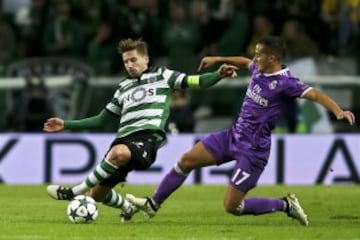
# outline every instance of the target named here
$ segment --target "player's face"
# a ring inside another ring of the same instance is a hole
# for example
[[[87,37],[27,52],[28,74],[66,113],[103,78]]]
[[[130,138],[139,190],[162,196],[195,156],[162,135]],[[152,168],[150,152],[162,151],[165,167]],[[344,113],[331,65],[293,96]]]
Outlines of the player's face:
[[[130,77],[138,77],[148,68],[148,64],[149,60],[148,56],[146,55],[139,54],[137,50],[135,49],[133,50],[122,53],[123,62],[126,70]]]
[[[273,61],[274,56],[267,54],[265,50],[265,46],[262,44],[257,44],[255,48],[255,53],[254,60],[256,63],[260,72],[267,73],[268,73],[271,68],[271,65]]]

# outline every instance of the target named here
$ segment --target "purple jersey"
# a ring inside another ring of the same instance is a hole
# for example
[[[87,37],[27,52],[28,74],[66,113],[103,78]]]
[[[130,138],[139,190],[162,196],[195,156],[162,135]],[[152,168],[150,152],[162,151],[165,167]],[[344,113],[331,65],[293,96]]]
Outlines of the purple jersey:
[[[243,192],[247,192],[254,187],[255,187],[267,163],[270,152],[271,140],[271,132],[286,106],[312,88],[302,83],[296,78],[291,75],[289,69],[285,68],[277,72],[270,74],[266,74],[259,72],[256,64],[252,61],[249,66],[252,73],[252,77],[247,89],[246,95],[237,121],[231,129],[209,134],[202,141],[206,148],[215,159],[218,165],[234,160],[237,160],[230,180],[230,184]]]
[[[249,66],[252,75],[240,113],[236,123],[232,129],[232,136],[236,146],[244,150],[254,150],[269,151],[271,143],[271,131],[275,126],[277,121],[280,117],[282,112],[286,109],[287,105],[293,101],[298,97],[301,97],[306,91],[310,89],[308,85],[302,83],[299,79],[292,76],[288,68],[285,68],[277,72],[269,74],[260,73],[255,62],[251,62]]]

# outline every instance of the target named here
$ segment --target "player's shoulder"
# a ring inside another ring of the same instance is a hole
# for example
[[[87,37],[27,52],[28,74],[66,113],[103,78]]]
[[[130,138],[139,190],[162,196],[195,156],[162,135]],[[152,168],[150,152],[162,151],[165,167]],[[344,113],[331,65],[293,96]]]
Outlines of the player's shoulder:
[[[183,79],[187,74],[183,72],[177,70],[171,69],[167,67],[163,66],[159,66],[158,69],[159,73],[160,71],[162,75],[167,79],[174,79],[180,77],[178,76],[182,76],[181,79]]]
[[[123,76],[120,76],[118,79],[118,84],[117,86],[121,88],[123,86],[124,86],[125,83],[131,80],[127,75]]]
[[[278,82],[279,86],[286,87],[290,85],[296,85],[300,83],[301,83],[300,79],[296,77],[291,75],[287,76],[283,75],[278,75],[276,79],[278,80]]]
[[[268,77],[273,78],[275,79],[280,88],[281,87],[287,87],[290,85],[296,85],[301,84],[301,82],[299,78],[291,74],[290,70],[286,67],[281,70],[275,73],[269,74]]]
[[[160,66],[152,66],[148,69],[150,69],[149,71],[154,73],[157,72],[162,73],[166,71],[166,70],[170,70],[171,72],[171,69],[167,68],[169,67],[158,65]]]
[[[154,72],[163,71],[167,69],[167,67],[163,66],[153,66],[149,67],[149,72]]]

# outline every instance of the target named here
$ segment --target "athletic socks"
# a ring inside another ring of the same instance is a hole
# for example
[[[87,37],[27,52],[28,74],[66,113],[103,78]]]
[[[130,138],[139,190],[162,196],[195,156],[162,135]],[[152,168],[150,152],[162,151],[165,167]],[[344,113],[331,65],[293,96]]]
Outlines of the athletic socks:
[[[71,188],[75,196],[83,193],[110,176],[117,171],[118,167],[107,160],[103,160],[95,169],[95,170],[89,174],[85,181]]]

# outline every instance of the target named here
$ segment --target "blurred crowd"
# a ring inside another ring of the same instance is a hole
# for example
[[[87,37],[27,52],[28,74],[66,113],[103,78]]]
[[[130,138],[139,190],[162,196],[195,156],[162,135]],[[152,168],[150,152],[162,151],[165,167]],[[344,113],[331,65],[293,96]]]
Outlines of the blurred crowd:
[[[355,66],[353,72],[349,71],[348,62],[343,63],[346,67],[342,74],[355,74],[360,72],[360,0],[178,0],[24,0],[11,11],[5,11],[5,2],[14,4],[20,0],[0,0],[2,9],[0,16],[0,76],[6,74],[6,69],[11,63],[31,57],[64,57],[78,60],[92,66],[98,75],[114,75],[123,74],[121,59],[117,52],[117,44],[120,39],[129,38],[141,38],[148,42],[152,63],[189,73],[195,72],[200,58],[206,55],[242,55],[252,58],[256,41],[269,34],[282,36],[288,47],[288,53],[284,62],[289,63],[298,62],[297,67],[294,63],[291,68],[296,76],[313,76],[318,73],[311,70],[315,62],[322,63],[324,59],[351,59]],[[234,106],[235,112],[229,108],[229,102],[239,98],[239,93],[234,91],[235,97],[228,90],[221,98],[217,98],[215,104],[210,100],[211,96],[192,96],[191,103],[185,92],[175,92],[167,130],[172,133],[209,131],[210,128],[229,124],[229,119],[219,117],[213,122],[214,116],[228,116],[238,111],[238,106]],[[26,86],[21,95],[17,94],[13,106],[26,106],[19,116],[10,111],[4,128],[20,131],[40,131],[43,120],[52,113],[52,107],[48,103],[48,92],[42,83],[43,79],[34,72],[26,78]],[[287,132],[297,132],[301,109],[296,101],[285,114],[282,122],[287,128]],[[339,62],[333,65],[339,69]]]
[[[316,58],[327,55],[352,57],[359,60],[360,42],[359,32],[360,14],[360,0],[354,0],[188,0],[29,0],[28,4],[21,6],[13,13],[2,13],[0,19],[0,46],[2,50],[0,54],[0,65],[4,66],[19,59],[37,56],[64,56],[79,59],[93,66],[99,74],[117,74],[121,72],[121,63],[116,51],[116,43],[123,38],[142,38],[149,43],[152,60],[182,71],[194,71],[200,56],[209,55],[240,55],[252,56],[257,39],[269,34],[282,35],[287,42],[289,50],[288,60],[310,56]]]

